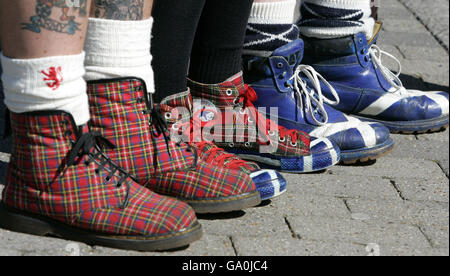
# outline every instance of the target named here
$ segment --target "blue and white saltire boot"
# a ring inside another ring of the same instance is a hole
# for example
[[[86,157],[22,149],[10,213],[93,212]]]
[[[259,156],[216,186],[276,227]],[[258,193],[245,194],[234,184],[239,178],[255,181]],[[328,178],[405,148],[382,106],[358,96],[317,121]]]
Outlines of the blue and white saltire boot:
[[[283,194],[287,191],[287,183],[284,177],[278,172],[273,170],[268,170],[262,169],[257,171],[250,174],[250,176],[254,182],[257,189],[260,194],[262,201],[272,199],[278,197]]]
[[[447,128],[449,124],[449,95],[445,92],[426,92],[406,89],[400,80],[401,64],[394,56],[382,50],[375,44],[378,38],[382,23],[377,23],[373,37],[369,42],[365,34],[361,33],[351,36],[334,39],[325,39],[305,38],[306,55],[304,63],[311,65],[323,76],[328,80],[341,99],[340,103],[334,107],[343,112],[354,115],[363,120],[382,123],[393,133],[423,133],[437,131]],[[394,60],[398,65],[398,72],[393,74],[382,62],[382,57],[388,57]],[[326,97],[332,97],[332,90],[323,85],[323,92]]]
[[[340,99],[330,84],[310,66],[300,64],[303,58],[304,45],[302,40],[298,39],[274,51],[270,57],[244,56],[246,68],[244,75],[245,79],[258,94],[258,100],[254,102],[255,106],[268,108],[273,107],[278,107],[278,123],[286,128],[300,130],[308,133],[313,137],[325,138],[330,140],[340,148],[341,162],[348,164],[359,162],[364,162],[377,159],[392,150],[394,142],[390,137],[389,130],[380,123],[363,122],[356,118],[347,115],[329,106],[339,104]],[[322,83],[331,91],[331,97],[325,97],[322,92]]]

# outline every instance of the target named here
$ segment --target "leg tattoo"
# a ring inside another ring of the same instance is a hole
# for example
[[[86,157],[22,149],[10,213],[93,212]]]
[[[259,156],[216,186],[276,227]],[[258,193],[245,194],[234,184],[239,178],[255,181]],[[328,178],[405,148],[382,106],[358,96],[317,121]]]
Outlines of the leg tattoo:
[[[94,0],[94,12],[96,18],[100,18],[116,20],[132,21],[133,20],[142,20],[143,18],[144,0]]]
[[[79,0],[79,7],[69,7],[66,0],[38,0],[35,9],[36,14],[30,18],[31,23],[23,23],[23,29],[38,33],[43,29],[66,34],[73,35],[78,31],[81,24],[76,22],[76,14],[81,17],[87,17],[87,0]],[[54,13],[55,10],[60,10],[59,14]]]

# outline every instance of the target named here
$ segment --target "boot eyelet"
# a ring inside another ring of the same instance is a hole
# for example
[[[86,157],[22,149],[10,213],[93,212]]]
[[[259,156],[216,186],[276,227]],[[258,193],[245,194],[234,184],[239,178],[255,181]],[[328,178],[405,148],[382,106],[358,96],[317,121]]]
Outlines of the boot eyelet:
[[[231,89],[227,89],[226,92],[227,97],[228,96],[232,96],[233,94],[233,90]]]
[[[172,129],[176,131],[178,131],[180,129],[177,123],[176,123],[172,125]]]
[[[235,144],[233,143],[229,143],[228,146],[232,148],[236,147],[235,146]]]
[[[250,148],[251,147],[251,143],[249,142],[245,142],[245,147]]]
[[[282,65],[284,64],[280,62],[280,63],[277,64],[277,68],[280,69],[281,69],[285,66]]]
[[[242,108],[239,110],[240,115],[241,114],[242,115],[246,115],[246,110]]]
[[[269,136],[275,136],[276,134],[276,132],[272,131],[270,131],[268,132]]]
[[[239,104],[238,99],[239,98],[235,98],[233,101],[233,103],[235,106]]]
[[[298,144],[298,142],[292,143],[292,142],[291,140],[290,144],[292,147],[296,147]]]
[[[281,138],[280,136],[279,141],[283,143],[286,141],[286,137]]]

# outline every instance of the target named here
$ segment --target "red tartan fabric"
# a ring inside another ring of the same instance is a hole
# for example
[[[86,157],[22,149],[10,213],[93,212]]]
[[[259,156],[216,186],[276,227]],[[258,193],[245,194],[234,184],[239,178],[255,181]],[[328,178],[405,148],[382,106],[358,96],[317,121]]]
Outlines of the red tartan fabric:
[[[188,129],[186,129],[186,137],[190,141],[195,140],[191,136],[193,133],[193,127],[194,123],[193,118],[193,103],[191,95],[189,91],[186,91],[164,99],[161,103],[161,109],[164,113],[164,116],[168,119],[169,127],[171,130],[175,124],[186,124]],[[201,142],[192,142],[191,144],[198,150],[199,158],[206,163],[232,169],[238,169],[248,174],[260,170],[260,168],[256,163],[245,161],[234,155],[226,152],[210,142],[203,141]]]
[[[247,174],[236,170],[229,170],[205,163],[198,159],[196,150],[184,143],[179,143],[172,141],[168,142],[168,148],[163,135],[157,135],[154,125],[148,123],[152,121],[152,116],[148,111],[152,108],[149,102],[145,102],[147,92],[142,82],[136,79],[123,79],[106,81],[101,83],[88,82],[88,93],[90,101],[91,115],[91,124],[92,129],[99,132],[114,143],[117,147],[116,153],[110,155],[113,160],[136,176],[140,184],[145,186],[158,193],[178,198],[182,200],[193,200],[217,198],[240,195],[245,193],[254,192],[256,188],[253,182]]]
[[[217,144],[225,148],[241,148],[245,150],[258,152],[262,145],[271,144],[274,148],[272,154],[283,156],[301,156],[308,155],[310,151],[310,136],[306,133],[294,130],[288,130],[269,121],[252,105],[252,101],[255,101],[257,96],[251,88],[245,85],[241,74],[238,74],[231,79],[220,84],[208,85],[199,83],[189,80],[188,84],[191,90],[194,100],[199,100],[202,105],[211,104],[221,113],[221,117],[219,121],[215,120],[204,125],[204,127],[214,125],[221,124],[221,132],[212,134]],[[274,132],[268,132],[271,128],[277,130]]]
[[[11,119],[14,140],[11,161],[7,172],[6,183],[3,193],[3,204],[9,207],[50,218],[78,228],[114,235],[150,236],[154,235],[175,233],[194,225],[196,219],[193,210],[184,203],[158,195],[136,183],[123,172],[113,165],[94,147],[89,154],[80,154],[75,165],[68,166],[67,156],[80,136],[88,132],[87,127],[83,127],[82,133],[73,127],[74,123],[70,115],[62,112],[54,112],[46,115],[24,114],[12,114]],[[103,168],[98,164],[105,164]],[[111,171],[115,172],[111,177]]]

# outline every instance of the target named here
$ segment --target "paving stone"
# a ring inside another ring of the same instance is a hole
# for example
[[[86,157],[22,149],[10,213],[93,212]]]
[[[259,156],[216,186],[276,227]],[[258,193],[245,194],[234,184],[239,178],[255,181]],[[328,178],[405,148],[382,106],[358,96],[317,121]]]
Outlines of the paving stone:
[[[350,214],[343,200],[332,196],[324,196],[313,194],[307,194],[293,190],[294,191],[289,191],[281,198],[273,202],[274,211],[283,215],[323,216],[336,217],[349,217]],[[262,209],[258,211],[263,211],[263,207]]]
[[[404,247],[399,247],[385,246],[380,248],[380,255],[383,256],[449,256],[449,252],[448,248],[446,249],[433,249],[426,248]]]
[[[432,141],[449,142],[449,136],[450,132],[448,128],[445,131],[428,134],[425,134],[417,135],[417,139],[420,141]]]
[[[401,192],[402,196],[406,199],[414,201],[430,201],[445,202],[449,202],[449,182],[448,178],[444,177],[440,179],[425,179],[419,180],[407,178],[408,179],[403,179],[397,178],[393,180]]]
[[[362,244],[366,245],[370,244],[387,245],[402,246],[416,248],[430,248],[430,245],[418,227],[409,225],[392,223],[388,224],[383,224],[382,222],[374,223],[368,223],[350,219],[346,219],[311,217],[289,217],[287,218],[295,233],[303,239],[308,240],[335,242],[346,242]]]
[[[200,221],[203,227],[205,233],[212,235],[228,236],[261,237],[280,237],[285,236],[287,237],[292,235],[287,224],[286,223],[284,217],[279,213],[275,207],[266,206],[263,208],[251,209],[244,212],[237,212],[229,214],[219,215],[200,216]]]
[[[253,256],[261,254],[265,256],[363,256],[367,255],[364,245],[348,243],[314,241],[299,240],[292,238],[278,238],[280,239],[267,238],[233,237],[234,244],[239,256]]]
[[[449,230],[448,219],[446,225],[421,225],[420,227],[421,229],[424,233],[430,240],[433,246],[433,247],[440,248],[449,248]]]
[[[421,142],[417,141],[416,136],[391,135],[396,143],[396,145],[393,151],[390,155],[399,158],[422,159],[433,161],[444,160],[449,160],[448,142],[444,141],[434,141],[431,143],[425,142]],[[404,139],[412,139],[410,143],[406,143]]]
[[[406,45],[413,45],[421,47],[440,47],[439,43],[433,38],[433,36],[428,33],[424,32],[416,33],[394,32],[383,32],[380,36],[379,40],[381,44],[399,45],[397,46]]]
[[[0,250],[11,250],[20,252],[21,255],[28,256],[48,255],[53,256],[69,256],[73,254],[78,255],[85,255],[90,253],[90,247],[84,244],[54,238],[40,237],[18,233],[8,231],[4,230],[0,230]]]
[[[371,217],[370,222],[374,222],[381,221],[387,223],[402,223],[414,225],[438,225],[436,226],[448,225],[449,217],[449,212],[448,203],[443,203],[428,201],[422,201],[418,202],[412,201],[401,201],[403,202],[386,200],[382,201],[375,200],[355,199],[348,199],[347,204],[352,213],[363,213]]]
[[[442,161],[438,161],[438,163],[441,168],[446,175],[448,179],[449,176],[449,161],[447,160],[440,160]]]
[[[234,249],[231,241],[229,237],[221,236],[208,235],[204,235],[201,240],[195,242],[186,248],[181,248],[177,250],[173,250],[168,252],[148,252],[148,253],[132,251],[117,250],[108,248],[100,247],[94,247],[88,255],[97,256],[235,256]]]
[[[416,34],[417,33],[428,33],[427,29],[419,22],[417,21],[413,21],[406,19],[390,19],[389,21],[384,23],[383,26],[383,30],[386,32],[399,32]]]
[[[283,174],[288,183],[288,191],[294,193],[304,193],[325,195],[343,198],[369,198],[392,199],[398,199],[398,194],[388,179],[384,179],[380,177],[354,176],[340,175],[316,174],[294,175],[296,174]],[[351,166],[347,169],[351,170]]]
[[[420,1],[412,0],[400,0],[400,2],[410,9],[430,31],[434,35],[443,43],[448,51],[449,47],[449,30],[448,26],[449,18],[449,0],[424,0]]]
[[[449,58],[447,52],[441,47],[418,47],[414,45],[400,45],[399,48],[405,59],[412,60],[421,60],[439,62],[444,63],[448,63]]]
[[[384,7],[385,3],[390,2],[396,2],[394,1],[382,1],[379,12],[379,18],[383,21],[387,23],[388,23],[392,20],[396,20],[399,18],[412,21],[415,21],[414,18],[413,14],[407,10],[404,6],[398,5],[393,6],[395,7]]]
[[[368,176],[366,177],[374,176],[383,177],[391,179],[398,177],[399,178],[411,178],[424,179],[441,178],[445,175],[437,163],[430,161],[415,159],[401,158],[385,157],[380,159],[374,165],[358,166],[337,166],[329,169],[328,173],[335,175],[360,176]]]

